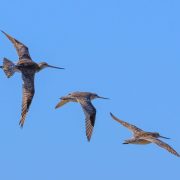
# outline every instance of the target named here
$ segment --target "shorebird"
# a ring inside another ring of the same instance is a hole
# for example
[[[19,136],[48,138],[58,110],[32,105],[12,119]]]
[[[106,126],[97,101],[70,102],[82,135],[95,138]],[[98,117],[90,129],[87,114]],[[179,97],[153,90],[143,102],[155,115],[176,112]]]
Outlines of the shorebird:
[[[13,44],[16,50],[19,57],[19,59],[17,63],[15,64],[6,58],[3,59],[3,66],[0,66],[4,71],[7,77],[9,78],[16,72],[21,72],[22,76],[23,84],[23,94],[22,107],[21,118],[19,124],[22,128],[23,127],[26,116],[33,98],[35,92],[34,83],[34,78],[36,73],[47,67],[55,68],[60,69],[65,69],[60,67],[52,66],[50,65],[45,62],[42,62],[38,64],[31,59],[29,52],[28,47],[26,46],[22,43],[9,35],[3,31],[2,32]]]
[[[95,125],[96,110],[94,106],[92,105],[91,100],[98,98],[105,99],[109,99],[100,96],[94,93],[88,92],[74,92],[72,93],[71,93],[66,96],[61,97],[60,99],[61,99],[59,103],[57,104],[55,108],[58,108],[69,102],[77,102],[81,105],[85,115],[86,130],[86,134],[88,141],[90,141],[92,134],[94,125]]]
[[[158,139],[158,138],[162,138],[169,139],[169,138],[162,136],[157,132],[149,132],[143,131],[143,130],[139,128],[134,125],[128,123],[119,119],[116,117],[111,113],[110,112],[111,117],[118,122],[127,128],[131,131],[133,132],[133,137],[131,139],[125,140],[126,141],[122,144],[145,144],[154,143],[170,152],[171,153],[179,157],[180,157],[180,153],[179,155],[174,149],[164,142]]]

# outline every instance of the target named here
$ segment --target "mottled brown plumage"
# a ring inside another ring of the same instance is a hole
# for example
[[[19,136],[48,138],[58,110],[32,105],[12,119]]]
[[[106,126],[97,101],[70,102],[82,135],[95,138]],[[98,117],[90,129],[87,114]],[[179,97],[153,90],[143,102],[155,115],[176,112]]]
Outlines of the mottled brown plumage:
[[[1,32],[4,33],[8,39],[12,42],[17,52],[19,59],[20,60],[28,59],[32,61],[32,60],[29,53],[28,47],[27,47],[22,43],[17,40],[9,35],[3,31]]]
[[[12,76],[15,72],[20,72],[22,73],[23,85],[23,94],[22,107],[21,118],[19,123],[21,127],[23,127],[26,116],[30,106],[35,92],[34,83],[34,78],[36,73],[43,69],[47,67],[50,67],[60,69],[64,69],[62,68],[61,68],[49,65],[45,62],[40,63],[38,64],[31,59],[29,52],[28,47],[26,46],[22,43],[9,35],[3,31],[1,32],[6,35],[6,36],[13,44],[17,52],[19,59],[17,64],[15,64],[6,58],[4,58],[3,62],[3,66],[0,66],[4,71],[6,75],[8,78]]]
[[[61,99],[59,103],[57,104],[55,108],[57,108],[61,107],[65,104],[69,102],[79,102],[81,105],[85,115],[86,129],[86,134],[88,141],[90,141],[92,134],[94,125],[95,125],[96,110],[94,106],[92,105],[91,100],[98,98],[106,99],[108,98],[101,97],[94,93],[86,92],[73,92],[75,93],[70,93],[69,95],[59,98]]]
[[[179,157],[180,157],[180,156],[174,149],[164,142],[158,139],[158,138],[162,138],[169,139],[169,138],[164,137],[159,134],[160,133],[154,132],[146,132],[133,125],[121,120],[116,117],[111,113],[110,112],[111,117],[118,122],[127,128],[131,131],[133,132],[133,137],[131,139],[125,140],[126,141],[122,144],[145,144],[154,143],[170,152],[171,153]]]

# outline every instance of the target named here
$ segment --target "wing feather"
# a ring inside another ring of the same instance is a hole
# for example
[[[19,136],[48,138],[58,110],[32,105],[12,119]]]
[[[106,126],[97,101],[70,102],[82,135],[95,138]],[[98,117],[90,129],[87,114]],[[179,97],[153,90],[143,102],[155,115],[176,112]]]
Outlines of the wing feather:
[[[134,134],[138,134],[138,133],[143,131],[143,130],[137,127],[136,126],[121,120],[116,117],[111,113],[110,112],[111,117],[116,121],[123,125],[125,127],[132,131]]]
[[[29,52],[28,47],[26,46],[22,43],[11,36],[3,31],[1,32],[6,35],[6,36],[13,44],[16,50],[19,57],[20,62],[22,59],[26,59],[31,60],[31,58]]]
[[[85,115],[86,130],[86,134],[88,141],[90,141],[92,134],[95,123],[96,111],[96,110],[92,104],[89,98],[80,98],[82,99],[78,99],[78,101],[81,105]]]
[[[60,100],[60,102],[56,105],[55,109],[56,107],[56,109],[61,107],[70,101],[68,100]]]
[[[165,149],[171,153],[179,157],[180,157],[180,154],[179,154],[170,146],[166,143],[158,139],[148,137],[148,138],[145,137],[144,139],[156,144],[157,145]]]
[[[30,72],[26,71],[27,72],[22,72],[23,86],[23,95],[22,106],[21,119],[19,123],[21,127],[23,127],[27,113],[28,113],[29,109],[30,106],[35,92],[34,85],[34,80],[35,72],[29,71]]]

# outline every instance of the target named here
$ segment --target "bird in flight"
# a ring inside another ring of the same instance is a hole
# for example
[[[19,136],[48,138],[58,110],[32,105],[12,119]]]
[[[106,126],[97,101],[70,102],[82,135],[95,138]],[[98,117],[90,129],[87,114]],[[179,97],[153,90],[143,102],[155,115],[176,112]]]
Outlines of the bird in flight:
[[[159,133],[155,132],[148,132],[144,131],[141,129],[133,125],[121,120],[116,117],[111,113],[110,112],[111,117],[116,121],[118,122],[127,128],[131,131],[133,132],[133,137],[131,139],[125,140],[126,141],[122,144],[145,144],[154,143],[159,146],[165,149],[171,153],[179,157],[180,157],[180,153],[179,155],[174,149],[164,142],[158,139],[158,138],[162,138],[169,139],[169,138],[161,136]]]
[[[96,111],[95,107],[92,105],[91,100],[96,99],[94,98],[109,99],[100,96],[94,93],[88,92],[74,92],[72,93],[71,93],[66,96],[61,97],[60,99],[61,99],[59,103],[57,104],[55,108],[58,108],[69,102],[76,102],[80,103],[81,106],[84,112],[85,116],[86,130],[86,135],[89,142],[90,140],[92,135],[94,124],[95,126]]]
[[[65,69],[63,68],[52,66],[50,65],[45,62],[38,63],[38,64],[32,60],[27,46],[26,46],[22,43],[14,38],[3,31],[1,31],[13,44],[17,52],[19,59],[17,63],[16,64],[6,58],[3,59],[3,66],[0,66],[4,71],[7,77],[10,78],[15,72],[19,72],[22,74],[23,86],[23,92],[22,107],[21,118],[19,124],[22,128],[23,127],[26,116],[33,98],[35,92],[34,83],[35,74],[45,68],[48,67],[60,69]]]

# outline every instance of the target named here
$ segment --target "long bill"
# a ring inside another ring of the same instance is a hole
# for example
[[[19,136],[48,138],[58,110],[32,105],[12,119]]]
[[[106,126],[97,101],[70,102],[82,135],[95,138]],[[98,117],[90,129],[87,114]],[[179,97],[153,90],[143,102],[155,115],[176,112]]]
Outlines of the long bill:
[[[171,139],[160,135],[159,137],[166,139]]]
[[[104,99],[108,99],[110,98],[100,97],[102,96],[96,96],[99,98]]]
[[[66,68],[59,67],[48,65],[48,67],[59,69],[64,69]]]

